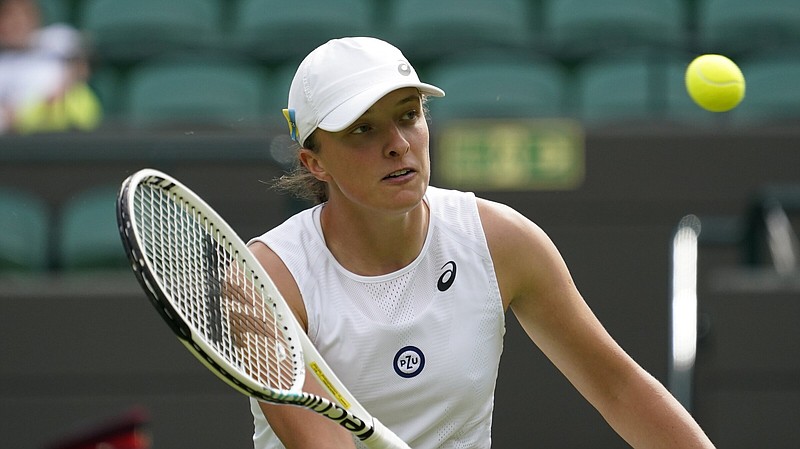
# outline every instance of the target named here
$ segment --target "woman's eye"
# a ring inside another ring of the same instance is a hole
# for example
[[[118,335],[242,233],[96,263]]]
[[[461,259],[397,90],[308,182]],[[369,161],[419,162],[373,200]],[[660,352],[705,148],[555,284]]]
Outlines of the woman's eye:
[[[353,134],[361,134],[366,132],[370,130],[370,126],[365,124],[363,124],[354,128],[351,132]]]
[[[418,110],[414,109],[407,112],[403,117],[407,120],[412,120],[418,118],[420,114]]]

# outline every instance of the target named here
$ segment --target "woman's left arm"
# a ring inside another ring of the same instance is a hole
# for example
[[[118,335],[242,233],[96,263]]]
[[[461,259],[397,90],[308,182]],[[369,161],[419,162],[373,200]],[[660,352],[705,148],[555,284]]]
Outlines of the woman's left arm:
[[[613,339],[600,323],[579,293],[559,252],[548,236],[536,225],[511,208],[499,204],[481,200],[479,208],[505,306],[510,307],[530,338],[588,401],[595,407],[622,438],[635,448],[714,448],[711,442],[691,416],[663,385],[636,363]]]

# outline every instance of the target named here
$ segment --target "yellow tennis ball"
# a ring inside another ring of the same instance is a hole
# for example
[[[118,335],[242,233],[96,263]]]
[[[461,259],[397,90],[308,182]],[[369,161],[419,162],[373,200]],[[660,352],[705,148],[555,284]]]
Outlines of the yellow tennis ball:
[[[694,59],[687,68],[685,76],[685,85],[690,96],[700,107],[713,112],[725,112],[734,108],[743,100],[745,93],[745,79],[739,67],[731,60],[725,56],[714,54],[704,54]]]

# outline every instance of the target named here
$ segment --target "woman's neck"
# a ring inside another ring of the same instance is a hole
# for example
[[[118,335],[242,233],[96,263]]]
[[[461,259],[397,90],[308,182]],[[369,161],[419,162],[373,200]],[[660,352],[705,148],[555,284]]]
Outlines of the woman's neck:
[[[394,272],[408,265],[420,254],[428,233],[429,213],[428,205],[423,200],[412,210],[399,214],[360,213],[327,205],[322,208],[321,223],[326,245],[339,263],[348,270],[356,274],[366,276],[375,276]]]

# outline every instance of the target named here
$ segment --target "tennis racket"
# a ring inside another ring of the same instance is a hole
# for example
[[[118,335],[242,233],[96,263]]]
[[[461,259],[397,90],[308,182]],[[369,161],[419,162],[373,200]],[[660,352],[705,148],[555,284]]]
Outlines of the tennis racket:
[[[404,442],[365,410],[339,380],[307,337],[287,304],[268,275],[233,229],[207,204],[189,189],[168,175],[152,169],[145,169],[135,173],[122,183],[117,202],[117,216],[121,237],[136,276],[154,306],[180,340],[206,367],[239,392],[263,401],[304,407],[335,421],[372,449],[411,449]],[[308,369],[329,392],[333,401],[301,390]]]

